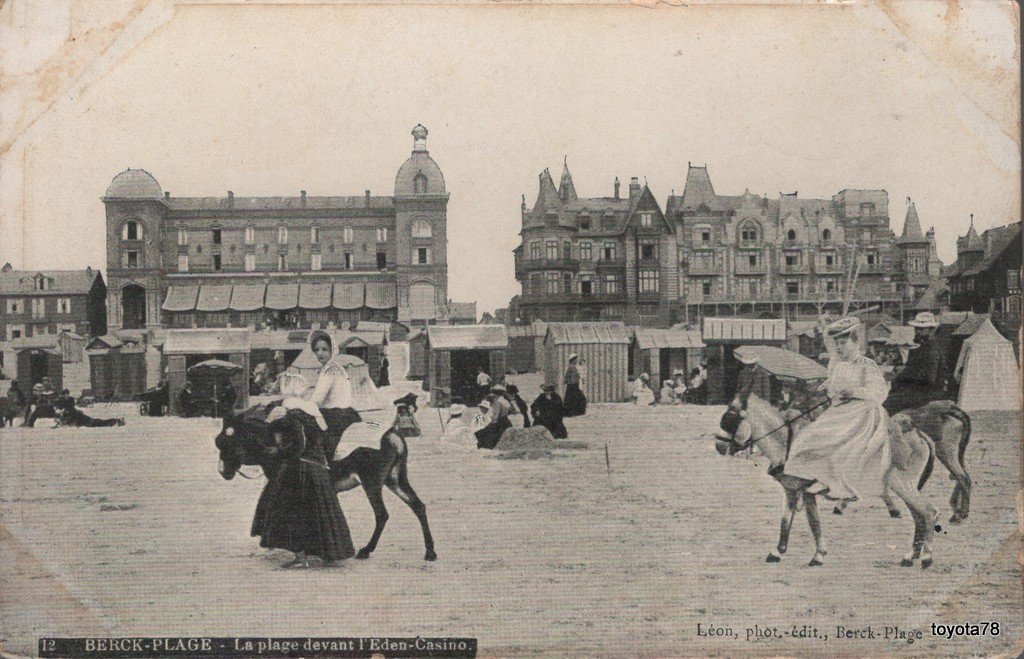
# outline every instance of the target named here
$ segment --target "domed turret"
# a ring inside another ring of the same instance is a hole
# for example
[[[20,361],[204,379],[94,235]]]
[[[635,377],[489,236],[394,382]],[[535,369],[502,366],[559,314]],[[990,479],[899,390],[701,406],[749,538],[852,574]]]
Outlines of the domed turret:
[[[129,199],[140,200],[145,199],[162,200],[164,196],[160,185],[152,175],[143,169],[133,169],[129,168],[115,176],[105,193],[105,198],[118,199]]]
[[[426,145],[428,131],[423,125],[418,125],[411,131],[414,138],[414,146],[411,156],[400,168],[396,178],[395,195],[432,194],[430,195],[445,194],[445,185],[442,173],[438,165],[429,155]]]

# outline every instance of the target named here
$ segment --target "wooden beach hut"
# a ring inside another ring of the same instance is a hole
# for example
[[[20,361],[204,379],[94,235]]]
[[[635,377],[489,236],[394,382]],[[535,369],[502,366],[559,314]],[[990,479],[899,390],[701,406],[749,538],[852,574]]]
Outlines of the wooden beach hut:
[[[676,371],[682,371],[688,382],[691,369],[700,367],[704,345],[700,330],[676,329],[657,329],[640,327],[635,330],[632,339],[633,343],[631,352],[634,362],[631,374],[635,376],[645,372],[650,375],[652,387],[660,387],[663,380],[670,379]]]
[[[236,395],[236,407],[246,407],[248,403],[248,377],[250,372],[249,363],[251,348],[250,332],[245,329],[173,329],[168,331],[163,350],[168,363],[168,371],[170,406],[170,414],[180,415],[179,395],[185,384],[189,367],[209,359],[217,359],[229,361],[242,367],[239,371],[230,376]]]
[[[708,365],[708,403],[723,403],[731,399],[735,393],[737,376],[743,365],[733,355],[734,350],[741,346],[765,345],[783,348],[787,342],[787,332],[786,321],[781,319],[703,318],[701,339],[707,346],[705,352]]]
[[[42,381],[44,377],[49,377],[55,390],[59,391],[63,389],[63,358],[56,334],[16,339],[11,342],[11,347],[16,355],[16,367],[17,379],[23,391],[28,391],[33,385]]]
[[[90,390],[95,399],[104,401],[115,400],[132,400],[135,395],[144,392],[147,388],[146,346],[142,344],[125,344],[114,335],[105,335],[91,339],[86,348],[89,362],[90,380]]]
[[[408,371],[405,377],[410,380],[422,380],[426,377],[428,365],[428,347],[427,332],[425,328],[414,328],[411,332],[408,338]]]
[[[509,353],[508,368],[518,373],[539,372],[544,371],[544,341],[548,325],[543,321],[535,321],[527,325],[511,325],[507,327],[509,335]]]
[[[508,344],[507,329],[502,325],[434,325],[427,328],[428,374],[423,387],[430,391],[431,404],[435,406],[447,405],[453,397],[469,404],[477,403],[476,379],[481,366],[494,380],[505,373]]]
[[[628,395],[628,353],[631,340],[625,324],[618,322],[565,322],[561,323],[548,323],[544,343],[545,360],[544,369],[546,380],[558,385],[560,394],[564,395],[563,377],[568,365],[570,356],[575,354],[587,362],[582,374],[585,378],[582,389],[589,402],[623,402]]]

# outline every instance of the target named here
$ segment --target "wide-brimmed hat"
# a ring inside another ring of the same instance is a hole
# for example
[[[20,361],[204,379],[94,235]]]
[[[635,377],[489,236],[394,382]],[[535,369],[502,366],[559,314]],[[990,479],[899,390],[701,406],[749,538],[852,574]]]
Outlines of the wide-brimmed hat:
[[[673,380],[669,379],[668,380],[664,380],[663,383],[664,386],[670,386],[673,384]]]
[[[939,323],[933,312],[922,312],[915,315],[915,318],[908,323],[911,326],[918,328],[934,328],[939,326]]]
[[[44,387],[42,383],[36,383],[33,387],[33,391],[43,391]]]
[[[556,385],[549,383],[545,383],[541,385],[540,384],[540,389],[545,392],[550,391],[555,391],[556,389]]]
[[[418,396],[411,392],[400,398],[393,401],[394,406],[403,406],[410,407],[418,409],[417,400]]]
[[[754,365],[758,363],[759,359],[757,355],[753,353],[744,352],[742,353],[735,353],[738,360],[742,363],[746,365]]]
[[[479,403],[478,407],[482,409],[488,410],[492,407],[491,406],[490,402],[485,399]]]
[[[500,393],[505,393],[506,389],[504,385],[500,384],[496,384],[491,387],[491,392]]]
[[[569,361],[580,358],[579,357],[579,355],[575,353],[571,353],[568,358]]]
[[[848,335],[861,325],[860,320],[852,316],[847,316],[831,323],[825,328],[828,335],[834,338]]]
[[[639,378],[640,379],[644,381],[648,381],[651,377],[645,372],[640,375]]]
[[[465,405],[459,404],[454,404],[450,407],[449,412],[450,416],[454,417],[457,416],[461,416],[466,410]]]

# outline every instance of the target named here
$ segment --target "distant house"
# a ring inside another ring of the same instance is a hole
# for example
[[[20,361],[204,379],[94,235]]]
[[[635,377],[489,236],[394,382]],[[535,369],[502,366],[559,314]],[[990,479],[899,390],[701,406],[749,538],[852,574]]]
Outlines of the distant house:
[[[448,305],[449,311],[449,322],[453,325],[465,325],[476,324],[476,302],[465,303],[453,302],[449,301]]]
[[[970,311],[981,314],[990,314],[993,323],[1003,335],[1014,340],[1021,325],[1021,287],[1022,247],[1020,222],[986,230],[979,236],[974,228],[973,219],[967,235],[957,239],[958,260],[946,272],[950,295],[950,307],[955,311]]]
[[[8,262],[0,271],[0,340],[12,340],[68,331],[84,336],[98,336],[106,333],[106,286],[100,272],[88,267],[82,270],[54,270],[32,271],[14,270]]]

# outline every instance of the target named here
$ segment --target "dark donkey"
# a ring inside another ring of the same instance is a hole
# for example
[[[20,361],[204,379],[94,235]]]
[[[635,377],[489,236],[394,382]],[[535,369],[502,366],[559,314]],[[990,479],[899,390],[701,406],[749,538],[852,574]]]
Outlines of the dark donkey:
[[[332,461],[329,465],[332,481],[337,492],[344,492],[361,485],[374,511],[376,526],[369,543],[357,553],[357,558],[366,559],[375,549],[389,516],[381,494],[385,486],[409,506],[417,516],[424,536],[425,560],[433,562],[437,558],[424,504],[408,482],[408,448],[405,438],[418,436],[422,433],[414,415],[416,408],[414,400],[402,399],[397,404],[395,420],[380,438],[380,448],[359,447],[341,459]],[[221,453],[219,470],[224,479],[231,480],[242,465],[260,465],[268,479],[272,480],[281,461],[297,454],[306,437],[298,417],[302,412],[289,412],[285,418],[271,424],[255,421],[242,413],[224,418],[224,426],[214,442]],[[262,494],[257,510],[266,503]]]

